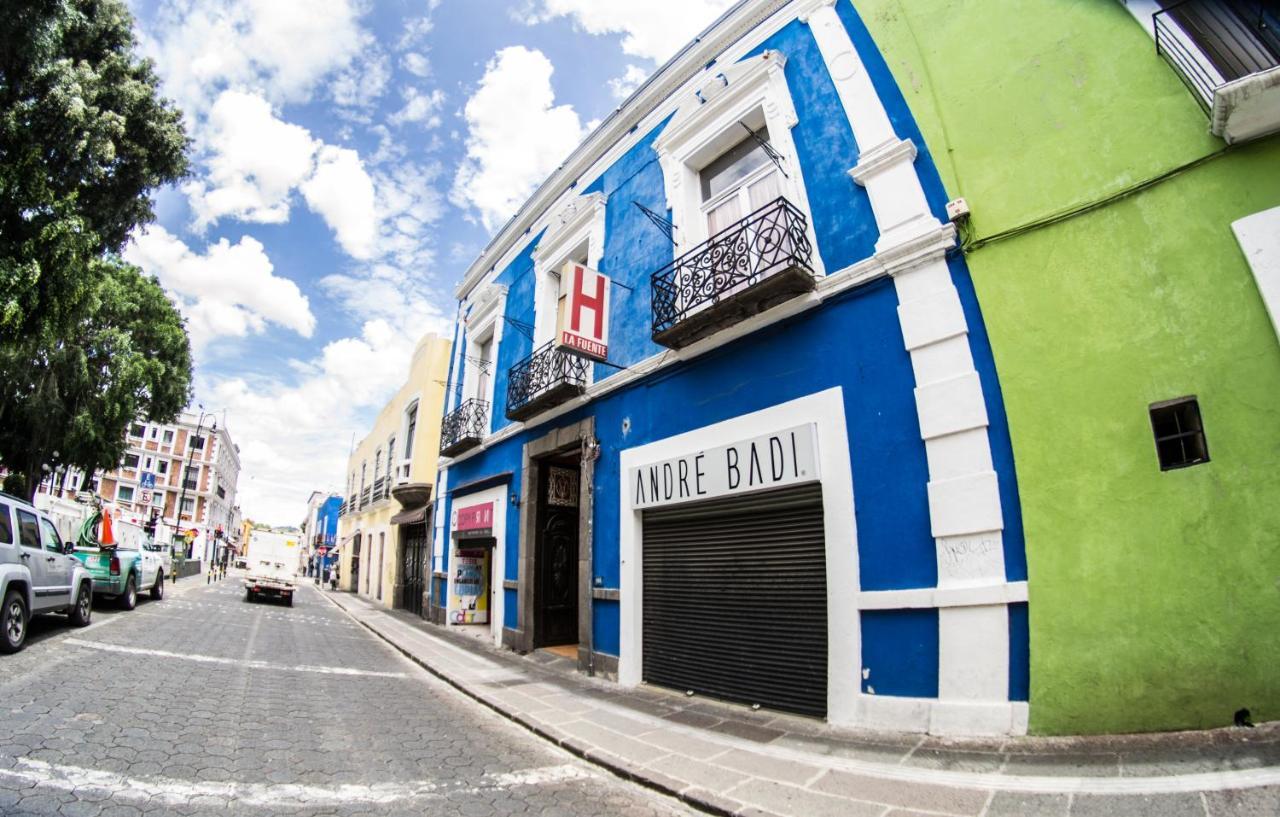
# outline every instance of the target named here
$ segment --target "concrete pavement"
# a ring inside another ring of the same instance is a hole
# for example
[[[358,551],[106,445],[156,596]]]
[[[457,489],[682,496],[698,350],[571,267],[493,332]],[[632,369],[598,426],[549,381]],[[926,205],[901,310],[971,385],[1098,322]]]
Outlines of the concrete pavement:
[[[987,817],[1035,815],[1142,815],[1216,817],[1227,815],[1280,815],[1280,724],[1189,733],[1091,738],[942,739],[926,736],[837,729],[809,719],[748,709],[647,687],[629,691],[573,672],[568,661],[539,652],[524,658],[476,639],[455,634],[409,615],[381,609],[351,594],[325,592],[325,596],[365,627],[456,688],[544,738],[628,780],[637,781],[712,814],[759,817],[770,815],[901,817],[924,814]]]
[[[606,814],[628,817],[670,817],[691,813],[683,804],[615,778],[532,735],[470,701],[360,627],[305,585],[292,606],[245,602],[242,583],[231,580],[206,585],[202,579],[180,581],[175,592],[158,602],[144,598],[133,612],[101,610],[90,627],[77,630],[48,615],[49,634],[19,654],[0,657],[0,816],[135,817],[142,814],[298,816],[402,815],[584,817]]]

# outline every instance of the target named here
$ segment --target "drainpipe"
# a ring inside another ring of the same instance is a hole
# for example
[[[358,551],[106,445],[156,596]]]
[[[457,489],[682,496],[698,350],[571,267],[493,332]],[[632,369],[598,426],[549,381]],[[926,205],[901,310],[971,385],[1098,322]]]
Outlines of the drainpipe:
[[[587,655],[587,675],[594,678],[594,620],[593,616],[595,580],[593,552],[594,536],[594,464],[600,454],[599,442],[594,436],[594,422],[591,432],[581,440],[581,459],[582,487],[588,496],[586,520],[587,534],[586,538],[585,559],[588,566],[588,591],[585,595],[587,624],[585,636]]]

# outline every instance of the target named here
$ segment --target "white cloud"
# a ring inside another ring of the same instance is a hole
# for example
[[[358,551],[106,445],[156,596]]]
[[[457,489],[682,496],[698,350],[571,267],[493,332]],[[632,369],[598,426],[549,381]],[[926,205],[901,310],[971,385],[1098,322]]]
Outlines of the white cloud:
[[[206,176],[183,185],[195,215],[196,227],[200,229],[226,216],[254,222],[281,223],[288,220],[290,194],[312,171],[313,156],[318,144],[306,129],[277,118],[266,100],[260,95],[238,91],[224,91],[212,106],[202,140],[208,153]]]
[[[262,333],[270,322],[306,337],[312,336],[316,322],[308,301],[293,281],[276,275],[262,244],[250,236],[244,236],[234,245],[223,239],[206,247],[204,254],[196,254],[182,241],[158,225],[154,225],[134,237],[123,253],[125,259],[157,277],[188,319],[188,327],[194,348],[199,351],[215,338],[224,336],[239,337]]]
[[[410,73],[418,77],[423,78],[429,77],[432,72],[430,61],[423,53],[410,51],[401,56],[401,64],[404,69]]]
[[[326,145],[318,151],[316,168],[311,177],[301,184],[301,190],[310,208],[322,216],[334,232],[339,243],[348,254],[357,259],[368,259],[374,254],[377,229],[374,187],[355,150]]]
[[[401,110],[389,117],[391,123],[397,125],[408,123],[419,123],[425,128],[435,128],[441,124],[440,110],[445,102],[445,95],[439,88],[429,92],[422,92],[411,86],[407,86],[401,90],[406,103]]]
[[[476,208],[485,227],[492,230],[515,211],[536,186],[563,161],[586,133],[578,115],[570,105],[555,105],[551,79],[553,65],[542,52],[515,45],[498,51],[486,67],[485,75],[463,110],[468,126],[466,157],[456,172],[450,198],[458,206]]]
[[[338,73],[330,83],[330,94],[336,104],[343,107],[361,109],[371,109],[383,95],[391,76],[390,62],[386,55],[376,48],[371,47],[358,58],[347,68]]]
[[[612,78],[608,82],[613,97],[620,101],[631,95],[648,76],[650,72],[639,66],[629,63],[621,77]]]
[[[225,88],[248,87],[265,89],[268,98],[277,103],[302,103],[310,100],[320,81],[332,72],[348,66],[373,40],[358,23],[365,5],[360,0],[165,0],[141,41],[145,54],[154,58],[166,90],[190,116],[199,116]]]
[[[643,3],[632,0],[541,0],[525,18],[528,23],[542,22],[558,17],[570,17],[576,25],[591,34],[623,34],[622,47],[626,54],[650,59],[660,63],[672,56],[732,5],[737,0],[647,0]]]

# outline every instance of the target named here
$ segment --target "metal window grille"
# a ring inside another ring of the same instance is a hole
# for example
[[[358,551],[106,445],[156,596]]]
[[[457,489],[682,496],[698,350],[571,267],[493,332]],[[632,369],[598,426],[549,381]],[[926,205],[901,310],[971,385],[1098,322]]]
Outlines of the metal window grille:
[[[1152,405],[1149,410],[1158,458],[1162,472],[1208,462],[1209,456],[1198,402],[1195,397],[1185,397]]]

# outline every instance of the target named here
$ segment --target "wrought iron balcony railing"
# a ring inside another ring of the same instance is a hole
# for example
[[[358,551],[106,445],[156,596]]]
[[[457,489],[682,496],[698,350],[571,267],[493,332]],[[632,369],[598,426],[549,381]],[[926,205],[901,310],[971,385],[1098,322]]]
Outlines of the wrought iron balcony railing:
[[[777,304],[812,290],[816,284],[811,266],[812,247],[807,234],[807,220],[802,212],[782,196],[687,252],[652,275],[652,336],[655,342],[673,348],[685,346]]]
[[[556,347],[553,342],[548,342],[509,370],[506,415],[511,420],[522,420],[581,394],[587,385],[589,362],[582,358],[565,352]]]
[[[1169,62],[1206,112],[1213,109],[1217,90],[1236,80],[1280,65],[1280,13],[1273,4],[1264,0],[1185,0],[1162,9],[1152,15],[1157,52]]]
[[[348,501],[344,501],[339,505],[338,516],[340,517],[344,516],[349,512],[350,508]]]
[[[362,510],[371,502],[371,486],[369,487],[365,487],[361,490],[359,508]]]
[[[445,416],[442,420],[440,454],[444,456],[454,456],[479,444],[485,435],[488,428],[489,404],[475,397],[462,402],[456,409]]]

